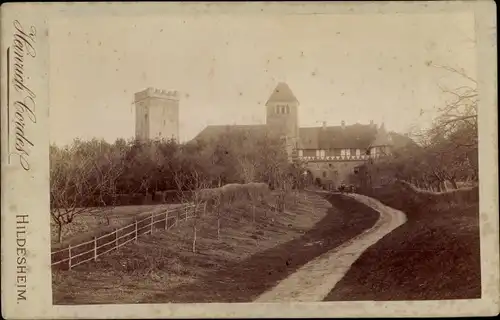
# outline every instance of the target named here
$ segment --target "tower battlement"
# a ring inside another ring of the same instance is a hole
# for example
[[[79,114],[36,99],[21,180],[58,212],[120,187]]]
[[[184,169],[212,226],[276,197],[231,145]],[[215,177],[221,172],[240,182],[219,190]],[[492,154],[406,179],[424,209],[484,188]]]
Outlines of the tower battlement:
[[[180,98],[179,92],[176,90],[166,90],[150,87],[142,91],[135,93],[135,100],[136,102],[147,98],[158,98],[163,99],[174,100],[178,101]]]
[[[174,139],[178,141],[179,137],[179,101],[180,99],[178,91],[169,91],[150,87],[135,94],[136,118],[136,138],[142,140],[157,139],[155,138],[166,139]]]

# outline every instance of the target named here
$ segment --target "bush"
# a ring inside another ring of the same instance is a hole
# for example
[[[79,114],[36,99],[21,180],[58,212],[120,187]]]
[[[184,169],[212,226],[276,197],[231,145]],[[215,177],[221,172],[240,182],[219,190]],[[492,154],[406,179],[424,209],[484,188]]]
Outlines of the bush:
[[[260,202],[265,201],[270,191],[268,185],[265,183],[253,183],[241,184],[233,183],[231,184],[227,184],[221,187],[217,188],[202,189],[198,191],[197,196],[200,201],[206,202],[209,207],[212,207],[218,203],[224,206],[230,206],[239,202]]]
[[[402,180],[397,180],[390,184],[370,190],[365,190],[364,194],[379,199],[388,205],[399,209],[404,208],[410,212],[417,212],[423,208],[451,207],[474,203],[478,203],[479,199],[479,191],[478,186],[467,188],[443,192],[436,192],[418,189],[412,185]]]

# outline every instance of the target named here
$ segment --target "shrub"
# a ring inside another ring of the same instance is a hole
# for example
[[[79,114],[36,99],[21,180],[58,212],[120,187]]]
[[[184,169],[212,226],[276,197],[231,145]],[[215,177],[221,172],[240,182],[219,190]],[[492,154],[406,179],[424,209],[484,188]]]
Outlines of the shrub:
[[[394,183],[365,192],[368,195],[376,198],[397,209],[405,208],[409,212],[418,212],[429,209],[431,207],[435,209],[445,208],[452,206],[460,206],[479,202],[479,191],[477,186],[469,188],[459,189],[443,192],[436,192],[418,189],[405,181],[397,180]]]

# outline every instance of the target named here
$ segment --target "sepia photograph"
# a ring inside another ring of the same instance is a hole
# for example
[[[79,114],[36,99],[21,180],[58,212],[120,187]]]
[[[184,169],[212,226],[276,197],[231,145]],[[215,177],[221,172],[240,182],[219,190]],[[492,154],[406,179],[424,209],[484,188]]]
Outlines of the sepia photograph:
[[[375,300],[470,299],[481,296],[480,266],[476,65],[473,14],[395,15],[347,17],[313,16],[260,17],[206,16],[127,18],[83,18],[60,21],[51,33],[50,61],[54,62],[51,72],[50,179],[53,293],[54,304],[128,303],[265,302]]]
[[[9,157],[9,165],[20,166],[19,172],[40,170],[47,184],[33,184],[33,189],[46,187],[47,208],[35,213],[50,221],[42,240],[50,246],[46,271],[50,276],[47,297],[55,307],[101,305],[252,303],[255,313],[261,303],[398,302],[479,300],[485,297],[485,282],[496,281],[485,273],[483,230],[498,235],[498,229],[483,229],[484,214],[498,215],[498,207],[490,207],[491,194],[483,195],[483,176],[497,174],[497,163],[487,168],[484,147],[496,154],[492,129],[481,134],[480,107],[484,94],[479,51],[478,16],[474,10],[385,10],[331,10],[305,12],[306,4],[268,5],[261,3],[211,8],[209,3],[192,4],[188,10],[130,9],[123,3],[108,10],[64,8],[47,16],[45,34],[22,19],[7,22],[18,35],[7,51],[11,107],[13,142],[18,157]],[[36,227],[27,213],[13,215],[17,230],[17,303],[30,295],[28,281],[34,255],[21,250],[19,231]],[[43,125],[44,110],[29,85],[29,56],[35,57],[36,50],[47,71],[44,83],[47,97],[46,146],[38,142],[34,127]],[[36,148],[45,148],[42,166],[34,164]],[[24,103],[12,102],[19,91],[29,94]],[[39,39],[43,36],[48,45],[42,59]],[[26,247],[38,240],[25,238]],[[280,14],[276,7],[289,8]]]

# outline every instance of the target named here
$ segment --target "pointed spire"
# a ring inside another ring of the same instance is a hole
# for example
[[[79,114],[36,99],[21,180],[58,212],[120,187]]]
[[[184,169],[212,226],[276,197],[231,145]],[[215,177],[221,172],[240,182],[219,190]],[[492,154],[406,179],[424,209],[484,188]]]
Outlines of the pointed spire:
[[[270,104],[270,103],[281,102],[298,102],[297,98],[296,98],[287,84],[283,82],[280,82],[276,87],[272,93],[269,99],[266,103],[266,106]]]

